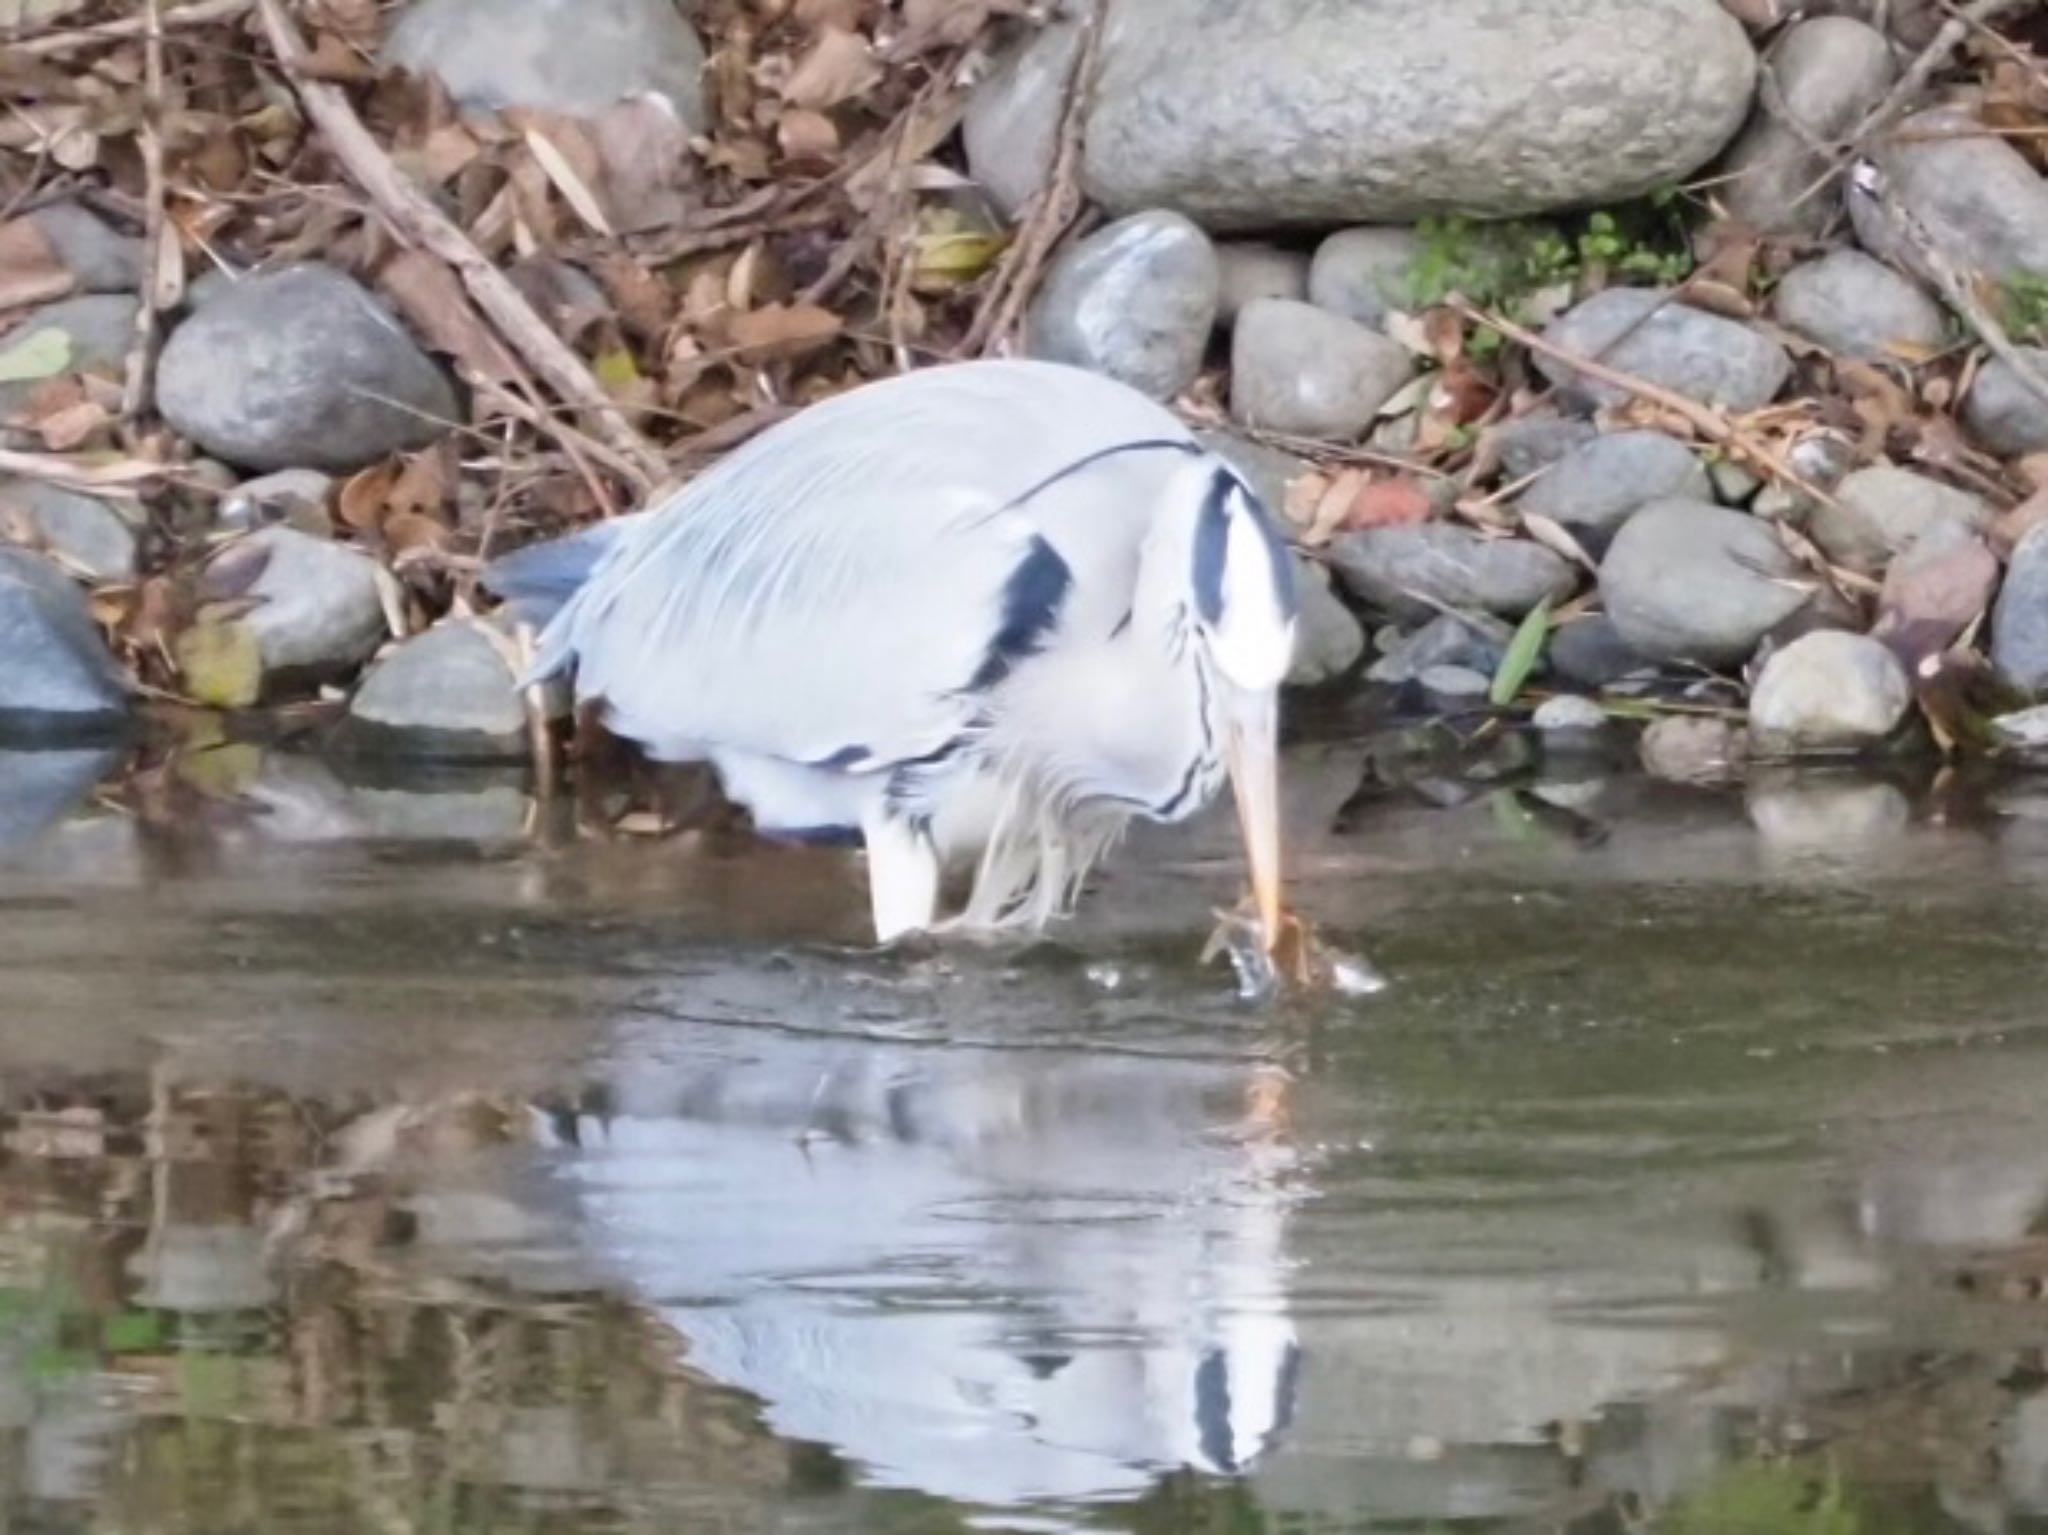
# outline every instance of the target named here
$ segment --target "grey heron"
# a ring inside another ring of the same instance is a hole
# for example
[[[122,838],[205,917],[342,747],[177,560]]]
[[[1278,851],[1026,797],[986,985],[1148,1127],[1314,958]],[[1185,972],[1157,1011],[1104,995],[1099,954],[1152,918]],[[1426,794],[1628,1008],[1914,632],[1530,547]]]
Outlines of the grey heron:
[[[1041,361],[993,360],[935,366],[859,386],[778,422],[655,507],[495,561],[485,582],[541,626],[531,681],[572,675],[578,702],[656,761],[708,763],[764,836],[864,842],[875,939],[883,943],[915,930],[1039,927],[1071,907],[1083,879],[1133,818],[1182,822],[1232,780],[1263,942],[1271,949],[1282,927],[1275,744],[1278,692],[1292,654],[1298,605],[1290,554],[1275,522],[1245,479],[1158,402],[1101,375]],[[975,873],[963,908],[940,920],[943,876],[971,864]]]

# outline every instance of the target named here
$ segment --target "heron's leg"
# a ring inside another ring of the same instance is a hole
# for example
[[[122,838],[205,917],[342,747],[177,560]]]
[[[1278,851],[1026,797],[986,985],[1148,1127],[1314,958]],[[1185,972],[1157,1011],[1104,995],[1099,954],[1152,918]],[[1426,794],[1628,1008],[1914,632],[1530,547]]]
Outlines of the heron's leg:
[[[884,807],[872,811],[863,818],[863,833],[868,857],[871,904],[877,943],[887,943],[907,933],[931,928],[936,921],[941,869],[937,851],[928,832],[918,828]]]

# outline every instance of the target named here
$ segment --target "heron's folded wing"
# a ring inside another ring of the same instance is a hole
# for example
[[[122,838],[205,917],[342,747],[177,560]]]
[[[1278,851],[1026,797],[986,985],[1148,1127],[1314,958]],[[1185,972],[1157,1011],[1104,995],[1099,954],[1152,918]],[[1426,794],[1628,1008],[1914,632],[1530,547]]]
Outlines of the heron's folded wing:
[[[712,746],[855,771],[876,770],[941,751],[970,726],[985,690],[1054,623],[1069,583],[1066,565],[1024,520],[966,487],[937,484],[849,494],[819,486],[791,501],[744,496],[701,481],[701,490],[605,563],[566,611],[548,642],[572,651],[579,696],[604,699],[614,730],[667,756],[691,757]]]

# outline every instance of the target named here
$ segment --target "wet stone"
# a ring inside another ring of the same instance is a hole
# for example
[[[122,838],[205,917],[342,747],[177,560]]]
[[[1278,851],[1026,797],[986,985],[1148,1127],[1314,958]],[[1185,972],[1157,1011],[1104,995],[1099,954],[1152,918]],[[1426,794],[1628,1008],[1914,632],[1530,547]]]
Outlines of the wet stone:
[[[388,633],[374,562],[361,552],[287,528],[275,527],[256,533],[233,549],[237,557],[264,559],[263,568],[248,590],[259,602],[240,620],[256,634],[265,674],[308,672],[326,674],[350,668],[369,658]]]
[[[1363,626],[1335,594],[1327,566],[1296,556],[1295,560],[1300,604],[1295,652],[1286,681],[1291,686],[1315,686],[1342,675],[1357,663],[1367,646]]]
[[[1490,688],[1490,676],[1471,668],[1453,665],[1436,665],[1424,669],[1416,680],[1425,693],[1438,705],[1448,707],[1466,707],[1486,702]]]
[[[1608,714],[1596,701],[1577,695],[1563,694],[1547,700],[1536,709],[1531,718],[1531,725],[1540,732],[1550,734],[1599,731],[1608,723]]]
[[[495,759],[525,756],[525,713],[505,651],[474,622],[446,622],[395,647],[370,668],[349,707],[351,744],[414,756]]]
[[[1774,652],[1763,668],[1752,695],[1750,711],[1751,734],[1759,747],[1778,753],[1865,746],[1883,740],[1900,724],[1912,702],[1912,688],[1900,663],[1883,643],[1864,635],[1823,630],[1805,636]]]
[[[2029,531],[2014,549],[2008,564],[2005,580],[1994,607],[1991,629],[1991,656],[1998,670],[2014,684],[2038,695],[2048,688],[2048,524]]]
[[[1492,675],[1503,658],[1513,632],[1507,624],[1484,615],[1440,614],[1410,634],[1399,635],[1367,672],[1368,680],[1393,685],[1410,683],[1431,667],[1446,665],[1466,667]]]
[[[1553,631],[1547,649],[1548,663],[1561,679],[1580,687],[1602,688],[1653,665],[1628,647],[1610,617],[1601,612],[1560,626]]]
[[[158,364],[158,401],[166,420],[210,454],[254,470],[310,468],[344,472],[438,439],[461,414],[454,390],[444,372],[421,350],[386,307],[347,275],[320,263],[305,263],[247,277],[209,302],[170,335]]]
[[[1157,399],[1171,399],[1194,381],[1216,319],[1220,280],[1215,252],[1204,232],[1179,214],[1152,211],[1125,218],[1072,245],[1056,260],[1030,310],[1026,341],[1030,355],[1087,368],[1118,380]]]
[[[0,728],[12,733],[114,721],[127,712],[127,687],[93,620],[82,592],[57,566],[39,555],[0,547]]]
[[[1639,742],[1639,759],[1649,775],[1672,782],[1703,785],[1729,782],[1739,777],[1748,758],[1748,741],[1742,729],[1728,720],[1707,716],[1673,715],[1655,720],[1644,731]]]
[[[75,809],[119,760],[119,745],[53,746],[26,748],[0,748],[0,857],[31,846],[68,813]],[[5,715],[0,717],[0,739],[7,735]]]

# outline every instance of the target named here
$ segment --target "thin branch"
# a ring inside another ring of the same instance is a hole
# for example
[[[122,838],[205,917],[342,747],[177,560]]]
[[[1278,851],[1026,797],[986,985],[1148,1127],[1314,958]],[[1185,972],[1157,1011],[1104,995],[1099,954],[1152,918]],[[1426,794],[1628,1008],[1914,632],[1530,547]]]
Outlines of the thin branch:
[[[145,64],[143,117],[137,138],[145,175],[144,270],[140,287],[133,339],[126,361],[121,418],[133,430],[151,409],[153,376],[161,332],[159,309],[162,264],[165,240],[167,195],[163,131],[167,113],[162,0],[144,0]]]
[[[1708,439],[1740,453],[1769,474],[1819,505],[1838,509],[1833,497],[1794,470],[1783,458],[1728,418],[1724,412],[1653,382],[1570,351],[1519,325],[1457,299],[1450,306],[1471,322],[1491,330],[1525,349],[1548,357],[1586,378],[1624,391],[1681,417]]]
[[[654,448],[634,429],[580,359],[534,311],[515,285],[484,256],[462,231],[402,174],[369,132],[340,88],[299,74],[308,50],[280,0],[256,0],[264,27],[303,104],[344,169],[380,209],[403,240],[450,265],[505,342],[564,400],[589,413],[598,434],[626,461],[634,465],[636,488],[643,493],[666,476],[666,465]]]
[[[45,57],[67,53],[78,49],[173,29],[201,26],[235,18],[253,8],[256,0],[200,0],[157,16],[154,5],[149,12],[87,26],[4,43],[7,51],[22,57]]]

